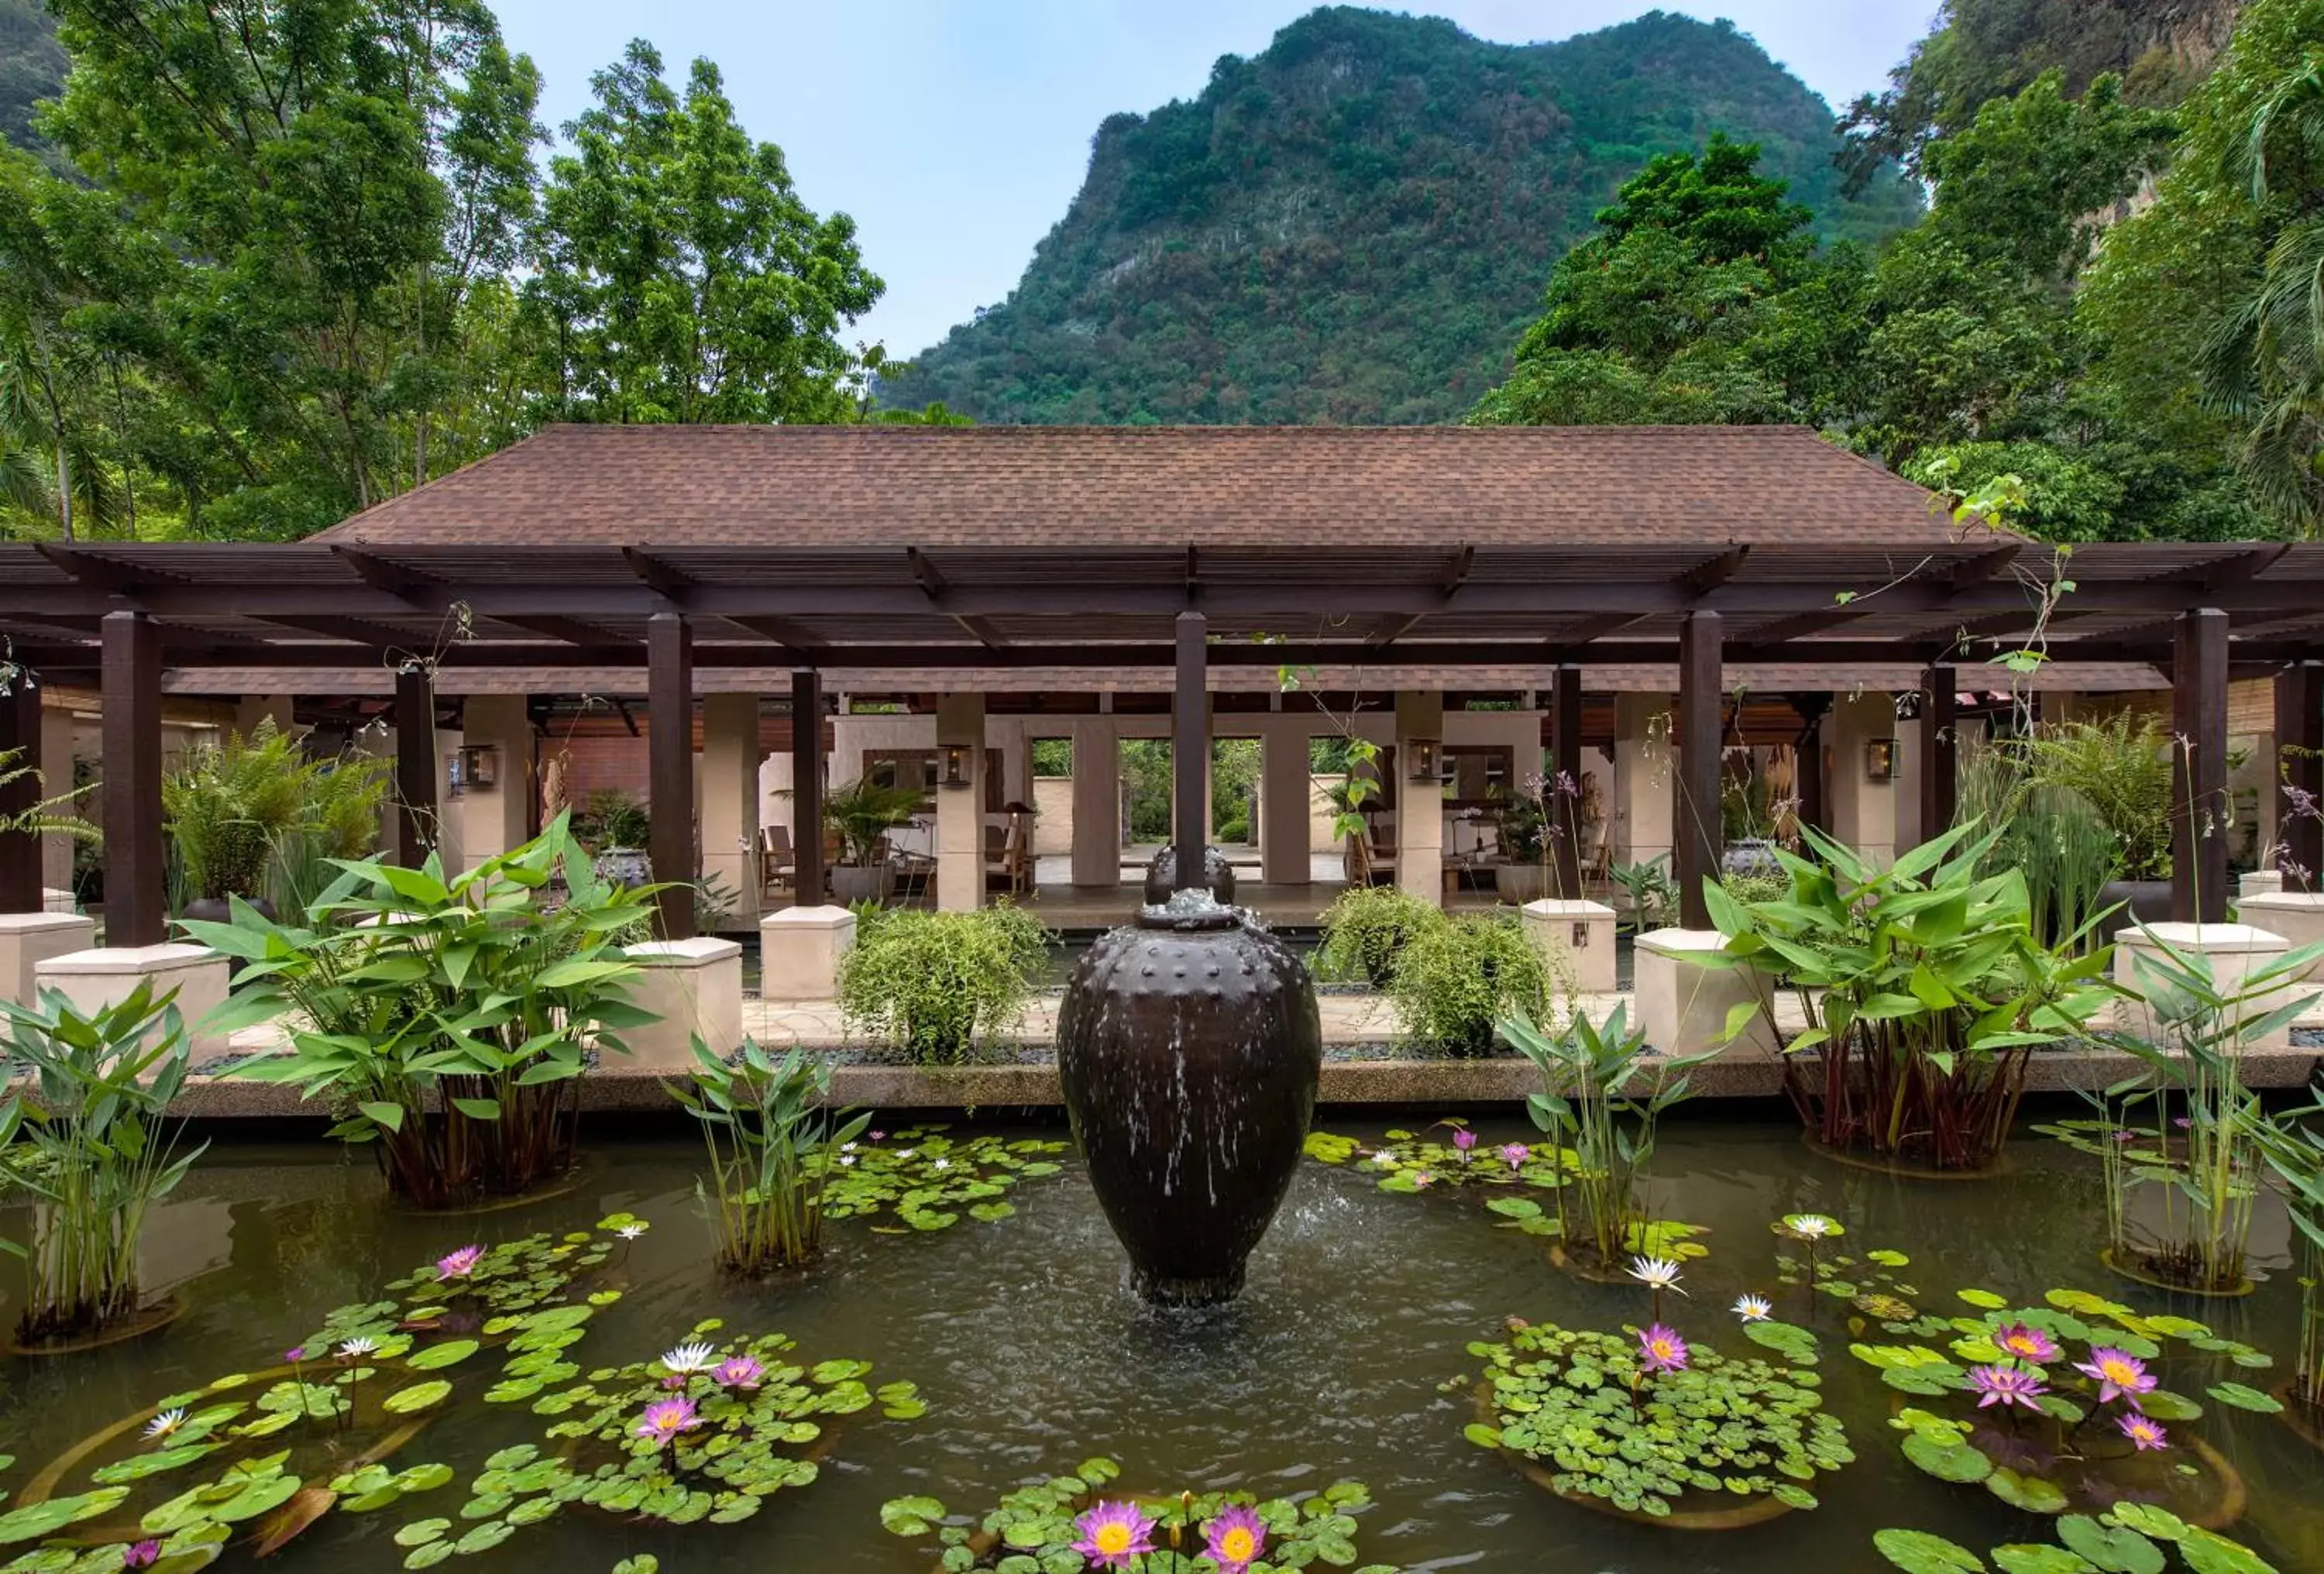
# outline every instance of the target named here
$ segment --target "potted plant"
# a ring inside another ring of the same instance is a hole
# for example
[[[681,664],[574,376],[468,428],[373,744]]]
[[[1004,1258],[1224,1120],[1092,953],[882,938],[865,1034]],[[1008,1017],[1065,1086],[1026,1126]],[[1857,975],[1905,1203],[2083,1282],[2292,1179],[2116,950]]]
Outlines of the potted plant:
[[[176,1006],[142,983],[124,999],[85,1015],[54,990],[30,1007],[0,1000],[10,1035],[0,1064],[18,1073],[0,1108],[0,1191],[17,1189],[32,1200],[29,1239],[0,1243],[25,1264],[28,1283],[15,1338],[27,1351],[87,1341],[140,1315],[137,1254],[152,1205],[172,1192],[206,1144],[177,1153],[182,1124],[164,1118],[189,1070],[188,1036]]]
[[[1323,978],[1366,980],[1375,989],[1385,989],[1394,974],[1397,956],[1413,937],[1447,923],[1441,908],[1395,886],[1352,886],[1337,895],[1322,917],[1315,967]]]
[[[1552,883],[1547,860],[1552,840],[1548,810],[1543,797],[1544,781],[1536,776],[1527,783],[1531,790],[1500,793],[1496,814],[1497,841],[1500,858],[1494,869],[1496,893],[1504,901],[1519,905],[1548,896]]]
[[[384,780],[385,762],[334,763],[305,759],[299,739],[278,729],[270,717],[247,736],[229,732],[221,741],[198,743],[178,768],[164,774],[161,785],[162,814],[189,897],[180,908],[185,916],[215,922],[226,919],[233,898],[246,900],[271,917],[278,915],[266,888],[286,841],[310,831],[325,830],[343,843],[366,804],[374,817]]]
[[[226,1074],[298,1085],[308,1099],[327,1098],[339,1119],[333,1135],[374,1145],[391,1192],[420,1206],[446,1207],[522,1192],[567,1170],[575,1156],[577,1080],[592,1053],[624,1052],[619,1032],[652,1020],[627,999],[637,970],[622,947],[650,925],[657,887],[619,888],[599,878],[562,815],[540,838],[448,879],[435,854],[418,870],[372,861],[341,861],[342,877],[310,907],[311,928],[281,925],[236,899],[231,923],[185,922],[193,938],[244,963],[234,994],[214,1020],[224,1029],[281,1018],[288,1024],[288,1049],[239,1063]],[[539,898],[561,874],[567,899],[552,907]]]
[[[1438,1054],[1459,1058],[1478,1058],[1491,1054],[1499,1022],[1519,1015],[1537,1021],[1547,1016],[1554,990],[1547,966],[1514,915],[1505,912],[1443,920],[1413,936],[1403,948],[1387,990],[1398,1019],[1411,1040]]]
[[[2175,743],[2158,719],[2124,713],[2102,722],[2072,722],[2043,729],[2030,740],[2029,782],[2072,793],[2098,817],[2117,850],[2117,870],[2099,894],[2098,907],[2111,913],[2098,930],[2102,940],[2129,923],[2167,920],[2170,916]]]
[[[887,833],[909,822],[923,800],[918,788],[903,786],[881,786],[866,777],[829,791],[824,803],[824,824],[836,833],[840,845],[838,864],[829,871],[834,898],[844,904],[886,901],[893,891],[894,869],[885,853]]]
[[[968,1059],[977,1041],[1016,1024],[1030,994],[1033,979],[1047,962],[1051,934],[1035,916],[1005,902],[966,912],[930,912],[914,909],[872,910],[862,916],[855,943],[842,960],[837,982],[839,1005],[849,1029],[880,1039],[919,1064],[956,1063]]]
[[[1802,833],[1816,861],[1777,850],[1789,888],[1775,901],[1738,902],[1715,881],[1705,883],[1711,917],[1726,938],[1722,963],[1749,970],[1758,996],[1757,1010],[1779,1034],[1775,990],[1790,989],[1807,1027],[1786,1046],[1785,1086],[1803,1118],[1826,1147],[1905,1159],[1939,1170],[1977,1169],[1992,1161],[2007,1135],[2024,1090],[2026,1059],[2034,1045],[2085,1036],[2089,1022],[2114,994],[2104,980],[2109,951],[2080,948],[2079,934],[2048,946],[2034,936],[2024,879],[2015,871],[1979,872],[1995,836],[1965,823],[1881,869],[1807,827]],[[1738,1014],[1728,1026],[1739,1034],[1749,1017]]]

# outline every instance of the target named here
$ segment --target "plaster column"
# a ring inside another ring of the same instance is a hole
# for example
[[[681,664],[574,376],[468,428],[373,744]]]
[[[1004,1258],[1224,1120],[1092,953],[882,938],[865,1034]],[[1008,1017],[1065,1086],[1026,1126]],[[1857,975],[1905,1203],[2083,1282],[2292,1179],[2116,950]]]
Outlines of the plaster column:
[[[1272,719],[1263,736],[1260,804],[1261,879],[1267,884],[1306,885],[1310,882],[1312,866],[1308,844],[1309,751],[1304,724],[1297,732]]]
[[[959,788],[938,787],[936,820],[936,905],[941,911],[967,911],[982,907],[984,891],[983,837],[985,704],[982,694],[946,694],[937,697],[936,727],[938,750],[957,745],[968,750],[967,787]]]
[[[1841,697],[1836,702],[1825,725],[1831,740],[1831,765],[1826,789],[1831,814],[1830,834],[1869,862],[1882,866],[1893,862],[1897,843],[1896,725],[1893,701],[1884,693]],[[1890,778],[1875,782],[1868,773],[1874,744],[1886,743]]]
[[[278,732],[288,733],[293,727],[292,699],[289,695],[244,695],[237,701],[233,726],[235,732],[246,739],[255,733],[263,721],[272,720]]]
[[[1443,902],[1443,787],[1438,780],[1411,780],[1412,740],[1434,740],[1441,747],[1443,727],[1443,704],[1442,693],[1401,691],[1396,696],[1397,797],[1397,884],[1401,889],[1441,907]]]
[[[1609,805],[1613,861],[1618,864],[1645,862],[1671,854],[1675,801],[1671,741],[1673,702],[1668,695],[1617,695],[1613,793]]]
[[[71,711],[60,705],[44,704],[41,717],[42,797],[53,797],[71,791],[76,771],[76,723]],[[42,837],[42,879],[44,890],[72,892],[75,838],[63,832],[51,832]],[[101,793],[93,792],[75,801],[71,813],[92,823],[101,818]]]
[[[716,694],[704,695],[700,784],[703,872],[706,881],[715,879],[731,897],[724,908],[725,916],[738,926],[754,926],[760,914],[760,888],[757,874],[761,766],[760,727],[761,696],[755,694]]]
[[[458,805],[460,821],[459,851],[468,868],[521,845],[530,836],[533,796],[531,735],[526,696],[520,695],[472,695],[465,703],[462,738],[466,746],[492,749],[495,756],[495,782],[491,787],[466,785]]]
[[[1118,723],[1109,714],[1075,718],[1073,732],[1072,884],[1077,888],[1115,888],[1120,883],[1120,747]]]

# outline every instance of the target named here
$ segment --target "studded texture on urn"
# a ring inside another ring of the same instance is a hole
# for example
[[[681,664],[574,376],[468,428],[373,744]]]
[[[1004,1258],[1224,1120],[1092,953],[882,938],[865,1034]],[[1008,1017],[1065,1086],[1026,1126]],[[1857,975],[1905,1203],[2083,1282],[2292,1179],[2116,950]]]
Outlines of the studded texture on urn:
[[[1246,913],[1184,896],[1100,939],[1074,970],[1059,1017],[1056,1045],[1065,1101],[1098,1197],[1130,1258],[1134,1287],[1151,1302],[1198,1305],[1231,1299],[1242,1286],[1245,1261],[1279,1208],[1299,1161],[1314,1109],[1321,1064],[1321,1030],[1314,987],[1303,962]]]

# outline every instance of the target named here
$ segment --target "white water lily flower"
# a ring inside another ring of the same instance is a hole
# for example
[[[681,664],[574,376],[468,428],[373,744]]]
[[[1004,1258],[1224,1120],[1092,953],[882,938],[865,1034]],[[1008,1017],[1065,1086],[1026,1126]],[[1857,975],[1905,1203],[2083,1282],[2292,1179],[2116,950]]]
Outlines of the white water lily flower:
[[[938,1157],[934,1162],[932,1167],[938,1172],[950,1168],[950,1161],[944,1157]]]
[[[160,1413],[149,1421],[143,1431],[143,1437],[149,1441],[164,1438],[177,1431],[186,1422],[188,1412],[182,1408],[173,1408]]]
[[[854,1152],[859,1145],[853,1141],[849,1141],[841,1145],[841,1151],[845,1152]]]
[[[632,1223],[620,1227],[616,1233],[622,1240],[633,1240],[641,1237],[645,1233],[648,1227],[642,1223]]]
[[[372,1354],[377,1348],[376,1342],[366,1337],[357,1336],[346,1340],[337,1346],[336,1353],[343,1360],[355,1359]]]
[[[1383,1169],[1392,1169],[1397,1167],[1397,1162],[1392,1155],[1383,1152],[1371,1155],[1371,1161],[1377,1166]]]
[[[683,1375],[706,1370],[714,1365],[715,1347],[706,1341],[694,1341],[682,1344],[665,1353],[661,1359],[666,1368],[673,1374]]]
[[[897,1157],[900,1160],[909,1160],[916,1156],[917,1148],[908,1148],[898,1153]]]
[[[1687,1293],[1679,1287],[1680,1266],[1674,1260],[1638,1256],[1634,1257],[1627,1272],[1631,1277],[1655,1289],[1672,1289],[1683,1295]]]
[[[843,1155],[838,1161],[842,1166],[852,1166],[856,1161],[853,1155]]]
[[[1734,1313],[1746,1322],[1769,1320],[1772,1315],[1772,1304],[1766,1298],[1757,1294],[1746,1293],[1738,1298],[1732,1307]]]
[[[1838,1221],[1827,1216],[1817,1214],[1797,1214],[1786,1217],[1783,1223],[1788,1232],[1801,1238],[1812,1240],[1840,1232]]]

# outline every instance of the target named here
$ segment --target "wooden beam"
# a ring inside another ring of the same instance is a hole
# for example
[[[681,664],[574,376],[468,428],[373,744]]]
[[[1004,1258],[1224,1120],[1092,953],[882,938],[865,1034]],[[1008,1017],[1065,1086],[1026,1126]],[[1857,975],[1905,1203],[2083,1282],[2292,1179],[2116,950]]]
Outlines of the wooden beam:
[[[2318,890],[2324,869],[2324,662],[2306,661],[2285,666],[2274,681],[2274,732],[2278,771],[2263,789],[2275,795],[2279,864],[2288,890]]]
[[[368,587],[415,606],[429,604],[412,593],[421,586],[438,584],[428,576],[391,561],[374,553],[352,546],[332,543],[328,548]]]
[[[326,640],[343,640],[364,647],[367,652],[411,649],[417,642],[410,635],[392,626],[360,618],[342,616],[306,616],[276,613],[255,621]]]
[[[623,547],[622,552],[632,572],[641,582],[656,594],[676,603],[683,603],[697,583],[646,548],[636,547]]]
[[[1734,642],[1733,652],[1740,660],[1777,649],[1791,641],[1806,639],[1878,612],[1876,600],[1796,613],[1764,625]],[[1804,653],[1785,653],[1790,659],[1809,659]]]
[[[1674,870],[1680,894],[1680,926],[1692,931],[1711,928],[1704,885],[1720,871],[1722,842],[1721,787],[1722,642],[1720,613],[1699,610],[1686,615],[1681,625],[1677,730],[1677,790],[1674,796]]]
[[[623,651],[634,651],[637,642],[632,637],[576,620],[562,617],[512,613],[499,615],[495,621],[570,645],[586,648],[609,648]]]
[[[1737,545],[1679,575],[1675,583],[1683,594],[1691,599],[1702,597],[1732,579],[1746,564],[1751,549],[1748,545]]]
[[[2217,609],[2197,608],[2181,616],[2173,663],[2173,770],[2172,916],[2179,923],[2222,923],[2227,911],[2227,845],[2233,827],[2233,807],[2227,787],[2228,620]]]
[[[822,643],[795,620],[780,617],[743,615],[728,617],[724,621],[770,641],[795,655],[804,657],[814,655],[822,649]]]
[[[1574,664],[1561,664],[1554,677],[1552,702],[1552,778],[1546,798],[1552,807],[1554,869],[1557,884],[1555,894],[1564,899],[1581,899],[1587,895],[1582,884],[1581,807],[1582,703],[1582,669]]]
[[[699,871],[696,852],[694,771],[694,697],[691,634],[683,614],[659,612],[648,618],[650,849],[653,879],[669,887],[657,896],[662,940],[693,938],[696,885]]]
[[[1951,662],[1932,663],[1923,674],[1922,685],[1923,746],[1919,752],[1920,842],[1925,842],[1950,830],[1958,814],[1958,673]]]
[[[0,827],[32,814],[42,798],[69,789],[69,780],[52,791],[43,787],[42,690],[36,676],[28,668],[0,667],[0,774],[21,773],[0,784]],[[42,874],[42,834],[33,829],[0,829],[0,913],[40,913],[45,907]]]
[[[72,576],[78,583],[112,594],[125,594],[134,593],[143,581],[133,568],[115,559],[106,557],[73,545],[47,542],[33,543],[37,551],[52,564]]]
[[[160,639],[151,617],[142,612],[125,611],[106,614],[103,630],[102,702],[103,705],[105,914],[108,946],[138,947],[161,943],[167,937],[161,792],[162,758]]]
[[[1205,813],[1209,745],[1209,713],[1207,683],[1207,620],[1203,613],[1189,611],[1179,613],[1175,622],[1176,675],[1173,743],[1175,869],[1177,890],[1203,887],[1210,833]]]
[[[825,898],[823,822],[825,766],[821,727],[823,706],[820,675],[813,669],[804,668],[793,672],[791,702],[793,839],[795,861],[794,904],[802,907],[821,906]]]
[[[1803,724],[1794,744],[1796,769],[1795,793],[1799,802],[1796,815],[1799,824],[1828,834],[1831,830],[1829,790],[1825,776],[1821,729],[1822,719],[1831,710],[1832,695],[1814,691],[1792,695],[1792,704]]]
[[[391,858],[407,867],[420,867],[436,843],[438,826],[438,766],[435,736],[437,718],[431,675],[425,664],[410,659],[396,671],[393,717],[396,738],[395,770],[396,837]]]
[[[932,603],[940,601],[950,587],[934,564],[916,547],[907,547],[906,551],[910,569],[928,601]]]

